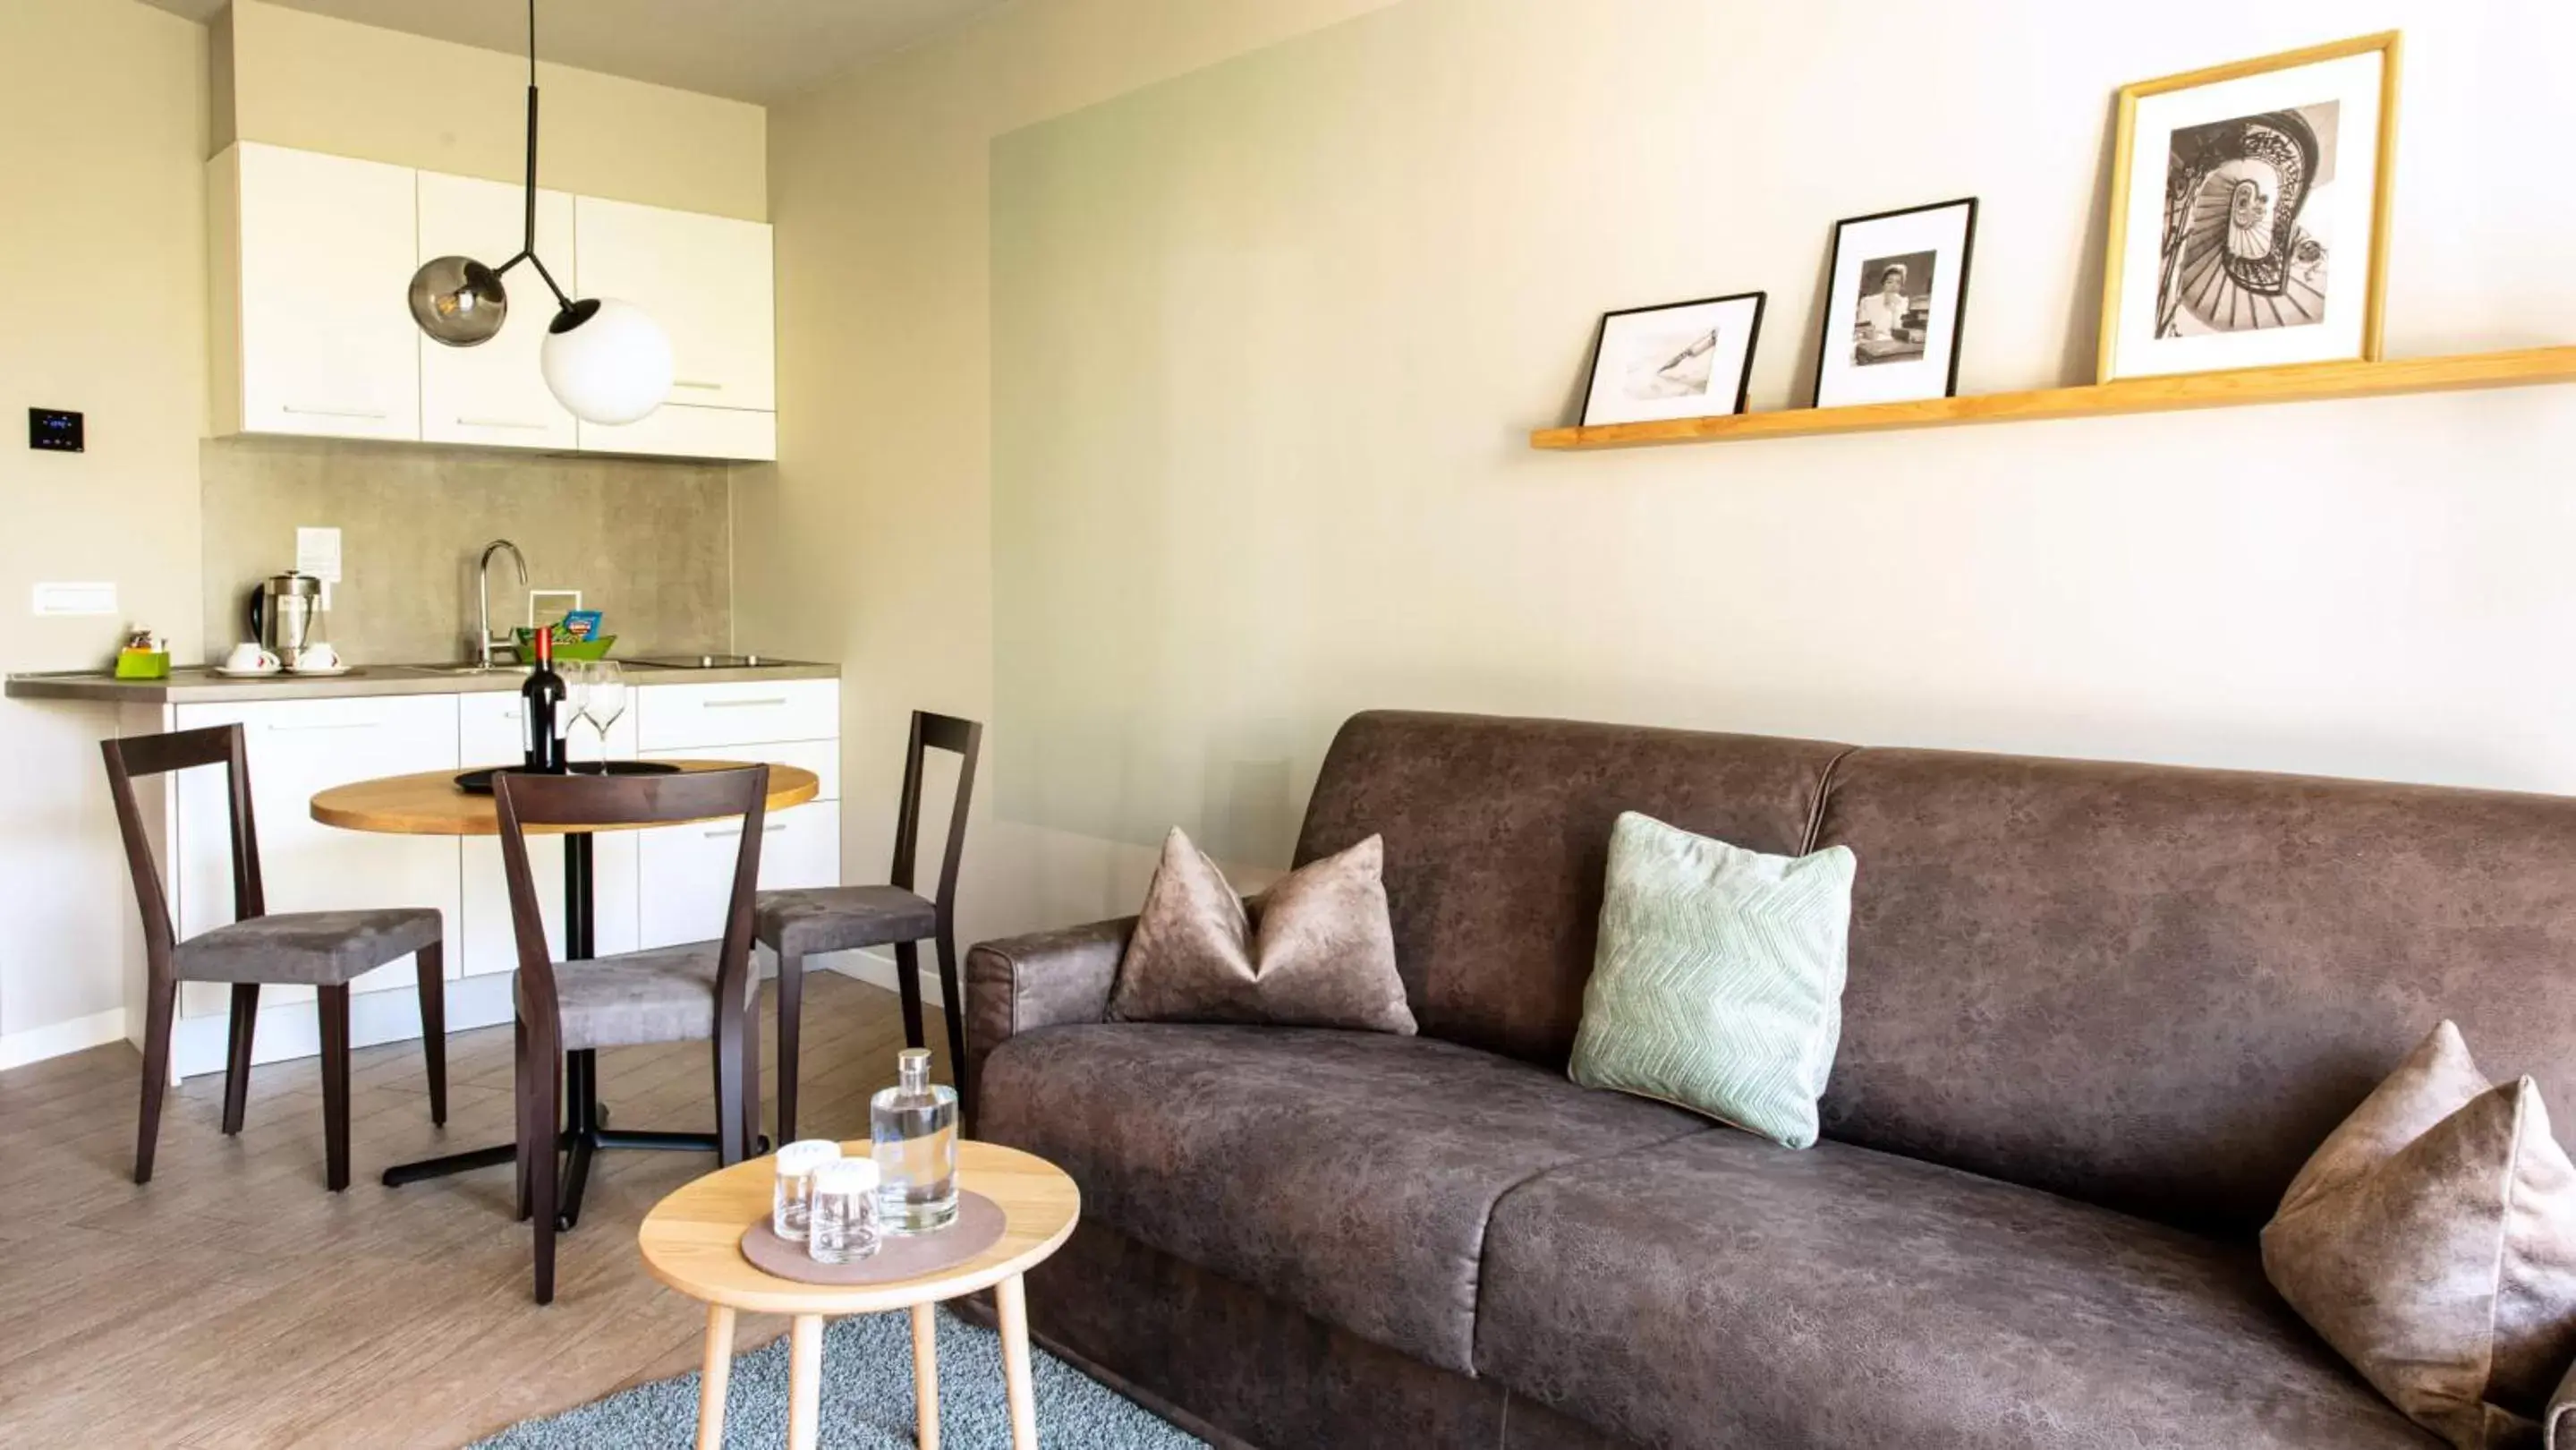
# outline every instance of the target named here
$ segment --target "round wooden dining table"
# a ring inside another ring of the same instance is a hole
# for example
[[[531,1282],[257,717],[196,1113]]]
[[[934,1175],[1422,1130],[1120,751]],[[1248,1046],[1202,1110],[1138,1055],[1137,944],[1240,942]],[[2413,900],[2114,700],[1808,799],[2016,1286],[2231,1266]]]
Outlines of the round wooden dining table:
[[[468,837],[500,834],[494,797],[461,789],[456,771],[438,770],[352,782],[317,792],[310,800],[310,817],[327,826],[374,833]],[[579,1215],[580,1193],[591,1151],[605,1147],[715,1150],[715,1135],[605,1130],[606,1108],[598,1103],[590,1053],[569,1054],[564,1102],[572,1123],[561,1145],[574,1153],[561,1203],[561,1227],[570,1228]],[[594,955],[592,831],[636,828],[531,826],[526,833],[564,836],[565,958],[580,961]],[[388,1187],[514,1162],[517,1145],[505,1143],[388,1167],[381,1180]],[[773,812],[809,802],[819,794],[819,778],[810,770],[772,762],[765,809]],[[740,769],[758,762],[694,760],[668,762],[682,772]]]

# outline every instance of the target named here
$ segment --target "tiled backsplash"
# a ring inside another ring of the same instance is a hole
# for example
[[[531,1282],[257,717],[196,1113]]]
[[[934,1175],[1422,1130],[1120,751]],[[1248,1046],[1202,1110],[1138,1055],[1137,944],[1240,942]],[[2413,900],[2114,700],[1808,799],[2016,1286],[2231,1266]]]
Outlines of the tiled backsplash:
[[[209,657],[245,636],[246,600],[258,580],[293,566],[299,525],[341,529],[344,579],[334,589],[326,635],[353,664],[463,659],[475,619],[476,560],[487,541],[506,536],[525,553],[531,589],[582,591],[584,607],[603,610],[620,655],[726,650],[730,645],[730,515],[726,466],[317,440],[230,438],[201,444],[205,637]],[[494,561],[491,610],[495,631],[528,622],[528,601],[505,557]]]

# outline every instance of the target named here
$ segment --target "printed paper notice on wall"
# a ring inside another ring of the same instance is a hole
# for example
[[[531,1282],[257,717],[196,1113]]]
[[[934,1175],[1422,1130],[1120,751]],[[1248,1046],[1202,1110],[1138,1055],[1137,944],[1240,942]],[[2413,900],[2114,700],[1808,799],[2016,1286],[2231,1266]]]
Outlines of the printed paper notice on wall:
[[[341,581],[341,531],[335,527],[298,527],[297,532],[297,571],[313,577],[327,585]]]

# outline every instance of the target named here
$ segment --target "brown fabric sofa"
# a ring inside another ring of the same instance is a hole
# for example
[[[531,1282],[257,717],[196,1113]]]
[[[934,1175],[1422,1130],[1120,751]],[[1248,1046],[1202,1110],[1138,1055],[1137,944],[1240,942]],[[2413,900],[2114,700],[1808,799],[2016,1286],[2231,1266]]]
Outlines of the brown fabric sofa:
[[[1345,724],[1325,760],[1295,855],[1301,863],[1382,833],[1397,955],[1423,1036],[1101,1022],[1128,923],[1113,922],[977,946],[968,959],[968,1063],[984,1136],[1049,1156],[1081,1183],[1085,1223],[1031,1284],[1033,1322],[1048,1342],[1163,1406],[1257,1446],[2424,1447],[2439,1443],[2386,1406],[2283,1306],[2261,1275],[2253,1235],[2308,1152],[2439,1017],[2456,1017],[2490,1073],[2532,1073],[2553,1105],[2576,1101],[2576,801],[2502,793],[1483,717],[1366,713]],[[1574,1087],[1563,1074],[1590,965],[1608,834],[1623,808],[1769,853],[1848,844],[1860,861],[1842,1039],[1816,1149],[1797,1153],[1652,1102]]]

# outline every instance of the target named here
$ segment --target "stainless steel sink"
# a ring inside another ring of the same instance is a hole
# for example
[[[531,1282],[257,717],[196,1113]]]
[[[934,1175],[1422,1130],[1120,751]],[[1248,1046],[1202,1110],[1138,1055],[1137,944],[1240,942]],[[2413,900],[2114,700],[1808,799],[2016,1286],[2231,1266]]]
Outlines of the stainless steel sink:
[[[392,667],[396,669],[443,676],[464,677],[507,674],[524,675],[531,672],[532,666],[512,664],[497,664],[485,666],[470,662],[461,664],[413,664]]]

